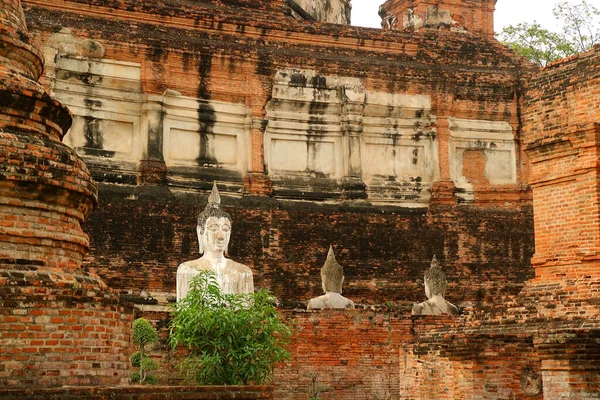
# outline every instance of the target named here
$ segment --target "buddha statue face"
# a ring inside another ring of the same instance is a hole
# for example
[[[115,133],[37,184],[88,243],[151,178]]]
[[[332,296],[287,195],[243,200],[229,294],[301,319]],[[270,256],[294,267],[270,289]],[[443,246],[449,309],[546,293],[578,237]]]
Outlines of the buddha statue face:
[[[199,244],[200,242],[200,253],[212,255],[221,255],[227,252],[227,248],[229,243],[231,231],[231,221],[226,217],[208,217],[203,227],[198,225],[197,229]]]
[[[215,182],[208,199],[208,203],[203,211],[199,214],[197,222],[197,232],[200,254],[204,254],[213,257],[219,257],[227,253],[231,230],[231,216],[221,208],[221,199]]]

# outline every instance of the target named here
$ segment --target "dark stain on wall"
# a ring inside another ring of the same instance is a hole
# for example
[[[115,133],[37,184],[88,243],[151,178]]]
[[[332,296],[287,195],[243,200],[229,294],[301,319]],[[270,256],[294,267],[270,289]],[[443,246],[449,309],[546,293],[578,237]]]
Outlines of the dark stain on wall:
[[[213,130],[216,120],[216,114],[214,108],[205,101],[210,100],[211,95],[209,87],[209,79],[212,69],[213,54],[203,52],[200,56],[198,67],[199,81],[197,90],[198,104],[198,121],[200,125],[199,134],[199,141],[200,151],[196,160],[199,166],[204,166],[213,165],[218,162],[212,153],[210,147],[210,140],[214,140],[214,134]]]

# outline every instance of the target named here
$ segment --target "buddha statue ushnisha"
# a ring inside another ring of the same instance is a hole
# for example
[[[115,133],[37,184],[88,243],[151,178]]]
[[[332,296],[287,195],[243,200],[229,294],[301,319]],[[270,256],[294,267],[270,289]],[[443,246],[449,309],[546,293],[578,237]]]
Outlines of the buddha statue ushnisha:
[[[412,315],[439,315],[444,313],[454,316],[458,315],[458,308],[444,299],[445,292],[447,287],[446,275],[441,268],[435,256],[434,256],[432,260],[430,268],[425,273],[424,280],[426,296],[429,299],[423,303],[415,304],[412,309]]]
[[[321,309],[325,308],[338,309],[355,308],[354,302],[342,296],[342,286],[344,281],[343,268],[337,263],[332,246],[330,246],[326,262],[325,263],[321,270],[322,287],[325,294],[319,297],[311,299],[308,303],[307,309]]]
[[[205,209],[199,215],[196,229],[199,243],[199,251],[202,256],[198,259],[182,263],[177,270],[177,301],[182,300],[187,295],[191,280],[202,271],[209,270],[213,271],[223,293],[230,294],[237,294],[250,293],[254,291],[253,276],[251,269],[244,265],[236,262],[225,257],[230,239],[231,229],[231,216],[222,209],[220,196],[215,181]]]

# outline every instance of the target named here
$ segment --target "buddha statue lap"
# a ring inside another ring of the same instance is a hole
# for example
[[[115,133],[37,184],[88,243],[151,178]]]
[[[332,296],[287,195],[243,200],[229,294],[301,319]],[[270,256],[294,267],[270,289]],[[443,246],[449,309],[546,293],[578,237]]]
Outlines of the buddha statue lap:
[[[197,233],[199,245],[200,258],[180,264],[177,270],[177,301],[182,300],[187,295],[192,279],[202,271],[209,270],[213,271],[223,293],[232,294],[250,293],[254,291],[253,276],[252,271],[246,266],[225,257],[230,239],[231,229],[231,216],[222,209],[220,196],[215,182],[209,197],[207,207],[198,215]]]
[[[326,261],[321,270],[322,287],[325,294],[321,296],[311,299],[308,303],[307,309],[325,309],[323,308],[338,309],[355,308],[354,302],[342,296],[342,287],[344,280],[343,269],[337,262],[332,247],[330,247]]]

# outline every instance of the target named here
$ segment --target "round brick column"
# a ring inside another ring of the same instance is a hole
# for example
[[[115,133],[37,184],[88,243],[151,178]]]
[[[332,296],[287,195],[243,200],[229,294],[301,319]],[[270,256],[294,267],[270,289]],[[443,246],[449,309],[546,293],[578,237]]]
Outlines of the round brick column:
[[[128,354],[131,313],[118,303],[118,299],[97,276],[90,275],[80,269],[82,259],[89,249],[89,240],[80,225],[97,204],[97,189],[85,164],[72,149],[60,142],[72,123],[68,109],[49,96],[38,82],[43,70],[41,53],[30,44],[22,8],[19,0],[0,0],[0,343],[0,386],[56,386],[66,384],[114,384],[123,382],[128,374]]]

